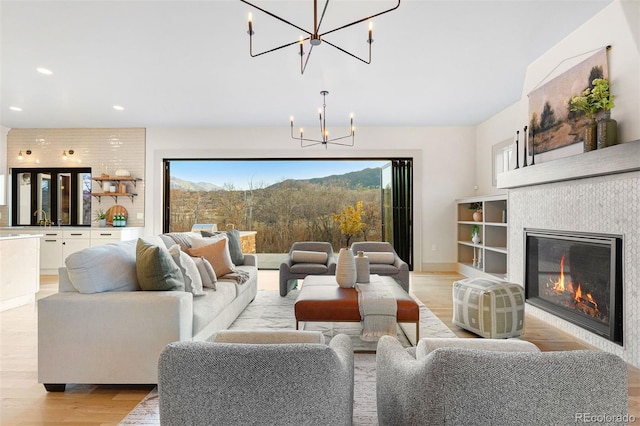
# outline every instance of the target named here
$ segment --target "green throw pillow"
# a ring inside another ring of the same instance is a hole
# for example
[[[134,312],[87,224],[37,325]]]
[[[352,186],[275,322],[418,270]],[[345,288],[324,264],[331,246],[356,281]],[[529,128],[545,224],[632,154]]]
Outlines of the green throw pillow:
[[[185,291],[185,284],[181,271],[168,250],[157,245],[148,243],[141,239],[138,239],[136,249],[136,272],[139,286],[142,290],[153,291]]]

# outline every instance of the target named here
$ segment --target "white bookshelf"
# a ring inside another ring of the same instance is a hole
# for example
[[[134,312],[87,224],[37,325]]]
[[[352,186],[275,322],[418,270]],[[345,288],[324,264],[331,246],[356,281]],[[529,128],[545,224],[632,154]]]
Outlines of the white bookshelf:
[[[507,257],[507,216],[507,195],[498,195],[494,196],[474,197],[457,200],[457,251],[458,271],[462,274],[469,277],[477,277],[488,276],[506,280],[508,262]],[[469,208],[474,202],[482,205],[483,216],[482,221],[474,221],[473,216],[474,210]],[[471,234],[474,225],[479,227],[480,242],[474,244],[471,240]]]

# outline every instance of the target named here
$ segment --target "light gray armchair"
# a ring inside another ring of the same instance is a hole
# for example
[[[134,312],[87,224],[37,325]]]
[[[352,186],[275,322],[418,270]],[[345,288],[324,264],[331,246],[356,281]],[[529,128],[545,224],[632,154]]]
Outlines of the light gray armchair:
[[[628,412],[627,366],[622,359],[610,353],[583,350],[577,351],[541,352],[526,342],[514,340],[488,339],[449,339],[458,341],[453,348],[451,342],[440,343],[435,339],[421,339],[413,354],[411,350],[405,350],[395,338],[385,335],[378,341],[376,375],[378,420],[380,425],[542,425],[583,423],[588,415],[623,416]]]
[[[280,337],[279,332],[235,332],[231,331],[216,337],[216,342],[178,342],[168,345],[159,357],[158,381],[160,420],[162,425],[351,425],[353,413],[353,350],[350,338],[345,335],[337,335],[328,343],[290,343],[317,341],[309,332],[286,331]],[[296,339],[296,333],[300,334],[300,339]]]
[[[335,275],[336,265],[336,261],[333,254],[333,249],[330,243],[326,242],[294,242],[291,247],[286,259],[279,267],[279,283],[280,295],[283,297],[287,295],[292,288],[295,280],[303,279],[308,275]]]
[[[370,273],[380,275],[393,277],[403,288],[407,292],[409,292],[409,269],[408,264],[399,257],[390,243],[386,242],[366,242],[356,242],[352,243],[351,248],[355,256],[360,251],[364,252],[368,255],[370,263]],[[383,257],[374,255],[380,253],[384,254],[393,253],[393,259],[387,256]],[[386,261],[387,257],[391,260]]]

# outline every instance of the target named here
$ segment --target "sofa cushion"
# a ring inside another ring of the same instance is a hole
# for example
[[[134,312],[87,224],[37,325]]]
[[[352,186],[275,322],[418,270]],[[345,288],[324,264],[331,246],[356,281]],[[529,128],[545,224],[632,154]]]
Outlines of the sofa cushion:
[[[204,297],[194,298],[193,305],[193,335],[195,335],[208,325],[235,299],[237,294],[235,284],[230,282],[222,281],[217,282],[217,290],[213,291],[206,288]]]
[[[202,256],[211,263],[217,277],[220,277],[231,272],[235,266],[231,260],[228,248],[228,241],[225,237],[213,243],[199,248],[191,248],[186,250],[188,254],[194,257]]]
[[[81,293],[96,293],[112,291],[133,291],[140,290],[137,280],[136,269],[136,240],[103,245],[87,248],[71,254],[66,258],[65,262],[69,279],[76,290]]]
[[[180,269],[167,249],[159,245],[147,242],[141,238],[137,240],[136,251],[136,270],[138,282],[142,290],[155,291],[164,291],[171,290],[184,291],[185,285]]]
[[[364,252],[364,255],[368,257],[370,264],[395,264],[395,254],[391,252]]]
[[[292,265],[289,269],[291,273],[297,273],[311,275],[323,275],[327,273],[328,269],[327,265],[323,264],[315,263],[297,263]]]
[[[168,249],[174,261],[180,269],[185,283],[185,291],[193,293],[194,296],[200,296],[204,295],[203,286],[203,282],[198,268],[194,260],[187,253],[180,249],[179,244],[175,244]]]
[[[291,259],[293,263],[316,263],[325,264],[327,263],[328,255],[326,252],[315,251],[293,250],[291,254]]]
[[[211,265],[204,257],[200,256],[201,257],[191,257],[196,265],[202,281],[203,287],[212,289],[216,290],[217,277]]]
[[[226,234],[223,234],[214,234],[210,237],[205,238],[201,235],[197,238],[189,238],[189,241],[191,248],[200,248],[209,245],[213,244],[223,239],[227,239]]]
[[[234,229],[232,230],[226,231],[226,235],[229,241],[229,249],[232,262],[236,265],[244,265],[244,257],[240,240],[240,233],[238,229]],[[217,232],[212,233],[207,231],[201,231],[202,236],[206,238],[209,237],[213,237],[221,233]]]

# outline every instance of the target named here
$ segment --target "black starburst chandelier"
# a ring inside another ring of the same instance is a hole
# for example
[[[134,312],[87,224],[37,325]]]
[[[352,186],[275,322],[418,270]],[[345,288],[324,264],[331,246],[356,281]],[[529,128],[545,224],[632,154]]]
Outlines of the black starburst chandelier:
[[[294,135],[294,116],[290,117],[291,134],[291,138],[295,140],[299,140],[302,148],[323,144],[326,149],[330,143],[331,144],[347,146],[353,147],[355,138],[355,128],[353,122],[353,113],[350,117],[350,133],[344,136],[333,138],[329,138],[329,133],[326,126],[326,96],[330,92],[324,90],[319,93],[323,96],[323,107],[318,109],[321,139],[304,138],[304,131],[301,127],[299,131],[299,137]],[[349,138],[351,138],[351,142],[340,142]]]
[[[303,75],[314,47],[325,43],[354,58],[367,64],[371,64],[371,45],[373,41],[372,33],[373,27],[371,19],[399,8],[401,0],[397,0],[397,4],[391,8],[324,32],[319,32],[330,0],[326,0],[319,20],[318,17],[318,7],[317,0],[313,1],[314,26],[311,31],[307,30],[256,5],[246,0],[239,0],[242,2],[272,17],[301,31],[307,36],[301,35],[299,39],[258,53],[253,53],[253,21],[252,14],[249,12],[248,25],[248,33],[250,37],[250,56],[255,57],[276,51],[297,44],[299,45],[300,65],[301,74]],[[368,37],[366,41],[369,46],[369,54],[367,60],[351,53],[323,38],[327,35],[352,26],[365,21],[369,21]],[[309,41],[310,47],[305,57],[304,45],[305,41]]]

